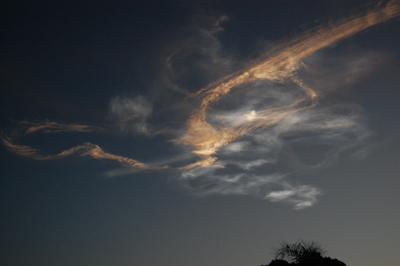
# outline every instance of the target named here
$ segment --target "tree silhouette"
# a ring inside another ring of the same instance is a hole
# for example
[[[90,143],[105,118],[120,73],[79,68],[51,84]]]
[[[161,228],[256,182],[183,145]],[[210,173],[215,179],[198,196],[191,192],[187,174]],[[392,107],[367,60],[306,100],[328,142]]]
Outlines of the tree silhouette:
[[[281,260],[286,259],[293,263],[300,263],[309,260],[317,258],[322,257],[326,252],[319,243],[312,241],[307,242],[303,240],[300,240],[295,243],[291,244],[284,241],[280,242],[280,247],[274,249],[275,251],[275,259],[279,259]]]
[[[280,242],[280,246],[274,249],[275,260],[271,261],[270,265],[264,265],[267,266],[326,266],[346,266],[344,263],[336,259],[332,259],[328,257],[322,257],[326,252],[321,246],[320,244],[314,241],[308,241],[300,240],[292,244],[285,241]]]

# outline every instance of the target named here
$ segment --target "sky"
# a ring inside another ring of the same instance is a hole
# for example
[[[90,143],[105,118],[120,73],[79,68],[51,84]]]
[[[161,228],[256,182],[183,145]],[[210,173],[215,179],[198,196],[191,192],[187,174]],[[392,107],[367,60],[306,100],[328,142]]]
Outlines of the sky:
[[[281,241],[294,242],[299,239],[318,241],[327,251],[327,256],[341,260],[350,266],[398,265],[399,230],[400,114],[400,1],[332,0],[182,1],[5,1],[1,4],[0,118],[0,255],[1,265],[158,265],[229,265],[236,266],[268,264],[274,257],[272,251]]]

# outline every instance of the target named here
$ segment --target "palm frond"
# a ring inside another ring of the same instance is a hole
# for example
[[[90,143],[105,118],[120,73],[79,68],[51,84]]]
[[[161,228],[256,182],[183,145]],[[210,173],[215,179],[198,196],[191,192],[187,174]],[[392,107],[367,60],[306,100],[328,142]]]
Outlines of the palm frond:
[[[326,253],[320,244],[314,241],[309,241],[299,240],[292,244],[285,241],[280,242],[280,246],[277,248],[273,248],[275,257],[275,259],[287,260],[294,263],[298,263],[308,258],[315,257],[320,257]]]

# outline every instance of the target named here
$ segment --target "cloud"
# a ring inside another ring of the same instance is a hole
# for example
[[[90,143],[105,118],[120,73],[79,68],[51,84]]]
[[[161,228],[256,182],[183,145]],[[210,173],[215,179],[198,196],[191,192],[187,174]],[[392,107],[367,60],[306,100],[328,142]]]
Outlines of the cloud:
[[[218,38],[218,34],[223,31],[222,23],[227,21],[228,16],[208,17],[203,20],[194,20],[195,24],[186,32],[187,40],[177,40],[169,51],[154,89],[159,90],[165,89],[159,99],[152,99],[152,104],[142,96],[134,98],[115,97],[111,100],[109,118],[121,131],[150,136],[165,134],[167,139],[157,139],[167,143],[176,154],[166,154],[164,158],[149,163],[105,152],[100,146],[87,142],[54,155],[41,155],[39,150],[29,146],[18,144],[13,134],[2,136],[3,142],[12,152],[40,160],[58,159],[73,155],[117,162],[124,167],[107,172],[104,176],[113,177],[148,170],[173,170],[177,182],[196,195],[251,195],[274,202],[285,202],[293,205],[295,209],[303,209],[314,205],[321,194],[321,190],[310,185],[300,184],[292,180],[298,171],[316,171],[332,165],[342,156],[363,157],[368,150],[373,133],[368,127],[362,107],[351,103],[334,103],[324,99],[345,86],[350,86],[358,78],[374,69],[383,57],[378,53],[357,54],[349,57],[333,58],[324,54],[322,50],[369,27],[382,23],[400,14],[400,1],[390,1],[385,5],[376,7],[363,14],[311,29],[294,37],[279,41],[260,57],[245,64],[226,51]],[[60,132],[91,132],[101,128],[78,125],[65,125],[47,121],[35,124],[21,123],[25,134]],[[162,109],[156,103],[162,104]]]
[[[265,197],[270,185],[277,183],[283,176],[279,174],[265,175],[261,176],[252,174],[235,173],[229,174],[222,174],[217,172],[221,169],[214,167],[205,168],[203,167],[199,166],[184,172],[179,180],[183,186],[193,191],[197,195],[201,195],[201,196],[214,194],[231,195],[255,195],[261,197]]]
[[[160,77],[161,83],[160,87],[170,89],[188,96],[210,83],[232,72],[234,68],[238,67],[238,62],[232,55],[224,50],[218,36],[224,29],[221,24],[229,20],[229,17],[225,15],[210,14],[206,12],[193,18],[191,26],[180,30],[181,37],[176,37],[167,50]]]
[[[38,150],[30,146],[26,145],[20,145],[12,143],[12,139],[7,136],[3,136],[2,139],[4,145],[11,151],[19,155],[36,159],[40,159],[41,157],[42,156],[37,156]]]
[[[301,64],[297,73],[298,76],[302,79],[304,84],[315,89],[317,92],[320,98],[329,97],[332,93],[336,93],[339,91],[343,94],[347,92],[355,82],[372,73],[376,68],[381,67],[389,61],[391,60],[390,55],[386,52],[379,52],[370,50],[366,51],[357,47],[343,53],[336,53],[332,55],[320,51],[304,59]]]
[[[287,202],[294,204],[294,208],[297,210],[303,209],[312,206],[317,201],[316,197],[322,194],[320,190],[316,188],[309,186],[303,185],[295,187],[285,182],[283,184],[284,188],[283,190],[275,191],[269,193],[269,194],[264,197],[274,202],[278,202],[282,201]]]
[[[55,155],[48,155],[44,156],[39,153],[39,150],[27,145],[21,145],[12,143],[9,139],[3,138],[2,140],[4,145],[9,148],[9,150],[19,155],[31,158],[38,160],[50,160],[59,159],[75,155],[82,157],[86,156],[91,157],[95,159],[102,159],[106,160],[115,161],[119,163],[124,166],[131,167],[147,168],[147,165],[136,160],[121,156],[105,152],[97,145],[90,143],[85,143],[69,149],[63,151]]]
[[[24,130],[23,134],[30,134],[36,132],[50,133],[69,132],[87,132],[100,131],[104,129],[104,128],[96,126],[83,125],[75,124],[64,124],[53,121],[45,120],[43,121],[34,121],[36,122],[23,121],[19,122],[19,129]]]
[[[151,133],[147,123],[147,119],[148,119],[152,112],[152,107],[150,103],[144,98],[141,95],[133,99],[126,98],[116,97],[111,101],[110,108],[110,118],[114,121],[121,131],[130,132],[134,132],[139,134],[150,135]]]
[[[195,111],[188,122],[188,133],[176,142],[192,146],[195,153],[201,156],[210,156],[222,147],[242,136],[248,131],[277,124],[283,119],[292,114],[316,106],[318,95],[316,91],[306,86],[296,74],[301,61],[317,51],[354,34],[366,28],[383,22],[399,14],[400,6],[398,2],[391,1],[384,8],[372,10],[366,14],[343,21],[329,27],[320,27],[302,34],[287,41],[279,44],[264,56],[266,59],[259,59],[249,66],[215,82],[197,92],[193,96],[198,97],[202,100],[200,108]],[[303,90],[303,94],[288,105],[260,110],[257,117],[239,128],[229,127],[221,127],[217,130],[207,122],[207,110],[230,92],[233,88],[259,80],[264,80],[282,83],[293,82]]]
[[[209,181],[200,187],[210,193],[228,194],[232,192],[247,193],[254,180],[254,174],[248,173],[238,174],[237,168],[234,174],[214,175],[215,171],[220,171],[229,164],[236,165],[245,170],[264,165],[268,162],[276,163],[284,150],[293,163],[301,168],[318,169],[332,165],[340,154],[359,145],[365,144],[371,132],[364,127],[358,106],[336,107],[319,107],[319,101],[322,96],[317,90],[307,85],[298,73],[303,60],[320,50],[357,33],[366,28],[381,23],[400,14],[400,4],[396,1],[390,1],[386,6],[373,9],[365,14],[324,27],[318,27],[286,41],[279,43],[262,57],[241,70],[222,78],[198,91],[192,95],[201,100],[200,107],[193,112],[187,123],[187,132],[174,142],[191,146],[194,153],[201,158],[182,174],[183,181],[189,178]],[[313,205],[316,201],[316,196],[320,194],[317,189],[301,186],[295,189],[289,188],[282,191],[270,193],[265,197],[274,200],[288,200],[295,203],[295,208],[303,208]],[[293,150],[293,145],[314,145],[316,144],[328,146],[320,162],[307,166],[300,162]],[[349,67],[353,74],[362,71],[369,62],[355,61]],[[273,141],[264,146],[264,150],[254,147],[258,139],[263,139],[262,135]],[[243,103],[232,110],[218,110],[220,101],[228,107],[233,102]],[[243,138],[253,143],[253,148],[244,149]],[[256,91],[256,98],[247,101],[251,96],[249,90]],[[236,152],[237,159],[225,159],[227,153],[231,156]],[[268,105],[260,105],[259,98],[267,99]],[[253,158],[254,154],[262,155],[257,159]],[[286,93],[279,93],[283,88]],[[235,94],[230,92],[235,89]]]
[[[20,122],[17,130],[11,131],[8,135],[2,132],[1,138],[4,145],[13,153],[38,160],[51,160],[64,158],[75,155],[81,157],[90,157],[96,159],[115,161],[124,166],[129,167],[147,168],[148,166],[145,164],[133,159],[105,152],[97,145],[88,142],[60,152],[60,153],[53,155],[42,155],[40,150],[30,146],[16,143],[21,131],[23,136],[39,132],[44,133],[75,132],[84,132],[84,133],[101,130],[104,128],[85,125],[71,124],[61,124],[46,120],[44,121],[32,122],[24,121]]]

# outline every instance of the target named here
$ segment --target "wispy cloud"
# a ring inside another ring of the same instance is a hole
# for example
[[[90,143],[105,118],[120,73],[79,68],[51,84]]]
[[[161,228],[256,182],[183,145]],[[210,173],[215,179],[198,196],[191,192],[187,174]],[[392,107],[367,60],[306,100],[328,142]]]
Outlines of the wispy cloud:
[[[91,157],[95,159],[103,159],[108,160],[115,161],[119,163],[124,166],[138,167],[142,168],[146,168],[145,164],[135,160],[121,156],[105,152],[97,145],[90,143],[85,143],[69,149],[63,151],[57,154],[53,155],[41,155],[38,149],[25,145],[21,145],[12,143],[9,139],[3,137],[3,144],[9,148],[13,152],[17,154],[39,160],[48,160],[59,159],[75,155],[82,157],[86,156]]]
[[[229,164],[236,165],[245,170],[264,165],[268,162],[277,162],[280,153],[285,152],[295,165],[301,168],[316,169],[333,164],[341,153],[366,142],[371,132],[362,124],[362,115],[358,106],[336,106],[324,107],[319,105],[319,100],[323,95],[319,94],[318,90],[307,85],[298,73],[303,60],[318,51],[371,26],[381,23],[400,14],[400,6],[398,1],[391,1],[385,6],[376,8],[364,14],[314,29],[286,41],[279,43],[262,57],[246,67],[211,84],[193,94],[193,97],[201,99],[200,107],[193,112],[187,123],[187,133],[174,141],[193,147],[193,153],[200,157],[199,161],[182,168],[188,170],[182,174],[182,180],[188,177],[207,180],[211,184],[201,187],[209,193],[228,193],[225,191],[248,191],[248,186],[254,182],[245,179],[255,175],[248,173],[239,174],[237,169],[234,174],[216,176],[214,173]],[[316,196],[320,194],[319,190],[308,186],[293,188],[285,181],[286,190],[270,192],[265,198],[275,201],[290,201],[299,209],[313,205],[316,201]],[[305,165],[299,161],[292,147],[298,145],[323,145],[327,147],[321,162],[311,165]],[[253,157],[256,148],[244,150],[243,139],[254,145],[260,139],[272,139],[264,146],[264,150],[257,148],[259,159]],[[230,98],[232,102],[242,102],[241,106],[236,105],[235,110],[219,110],[219,102],[223,99],[225,106]],[[368,62],[353,62],[350,66],[353,76],[363,71]],[[264,105],[257,100],[262,98],[269,103]],[[225,159],[226,155],[233,157],[236,152],[236,158]],[[251,91],[258,91],[251,98]],[[239,96],[249,101],[240,101]],[[230,95],[234,88],[236,95]],[[280,93],[283,88],[286,93]],[[235,141],[239,141],[235,147]],[[266,156],[268,160],[263,161]],[[209,168],[219,169],[207,170]]]
[[[150,130],[148,126],[147,119],[151,115],[152,111],[152,106],[146,99],[141,96],[139,96],[133,99],[127,98],[116,97],[111,101],[110,108],[110,117],[117,125],[121,131],[134,132],[140,134],[150,135]]]
[[[16,129],[8,134],[2,133],[1,138],[4,145],[13,153],[38,160],[50,160],[59,159],[75,155],[81,157],[91,157],[95,159],[101,159],[115,161],[124,166],[144,168],[148,167],[147,165],[136,160],[121,156],[105,152],[97,145],[88,142],[60,152],[60,153],[53,155],[43,155],[40,150],[31,146],[17,143],[18,139],[27,135],[34,133],[48,133],[71,132],[82,132],[86,133],[96,131],[101,131],[105,128],[92,126],[75,124],[61,124],[46,120],[44,121],[30,122],[26,121],[22,121]]]
[[[191,116],[188,122],[188,132],[178,142],[192,146],[196,154],[203,156],[210,156],[218,151],[222,147],[251,130],[272,126],[278,123],[283,119],[297,112],[316,106],[318,95],[316,91],[304,85],[303,81],[296,75],[300,62],[317,51],[354,34],[366,28],[383,22],[398,15],[400,11],[400,4],[396,1],[391,1],[383,8],[378,8],[360,16],[334,24],[329,27],[321,27],[307,32],[277,45],[265,55],[265,59],[256,60],[253,64],[206,87],[193,95],[202,99],[201,107]],[[282,83],[293,82],[303,90],[303,94],[287,105],[265,109],[247,115],[247,123],[239,127],[221,127],[217,129],[207,122],[207,111],[212,104],[216,104],[221,98],[225,96],[234,88],[240,85],[262,80]]]
[[[274,191],[265,196],[265,198],[270,200],[274,202],[282,201],[286,201],[294,204],[294,208],[298,210],[306,208],[311,206],[317,201],[316,197],[322,194],[319,189],[309,186],[303,185],[295,187],[285,182],[283,183],[284,189],[282,190]]]
[[[317,52],[367,28],[384,22],[400,14],[400,1],[389,1],[385,6],[380,5],[363,14],[309,30],[295,37],[278,42],[259,58],[248,63],[241,69],[237,67],[240,61],[225,51],[218,39],[218,34],[223,30],[222,23],[228,20],[227,16],[207,18],[203,24],[198,23],[189,30],[189,40],[182,41],[168,54],[156,88],[168,88],[182,97],[175,96],[170,108],[157,109],[157,100],[166,105],[167,97],[150,102],[143,96],[132,98],[116,97],[111,100],[109,118],[121,131],[149,136],[165,133],[173,139],[168,141],[181,153],[172,157],[149,163],[105,152],[99,145],[85,143],[53,155],[41,155],[38,149],[18,143],[12,134],[2,136],[3,142],[13,153],[41,160],[56,159],[74,155],[114,161],[127,168],[112,170],[105,174],[110,177],[146,170],[161,170],[168,168],[180,173],[175,176],[178,182],[197,195],[221,194],[252,195],[274,202],[288,202],[296,209],[303,209],[314,205],[322,190],[309,185],[299,184],[289,180],[298,171],[314,171],[333,165],[341,155],[346,153],[354,157],[364,155],[373,132],[368,129],[362,108],[355,104],[330,104],[323,99],[346,84],[350,84],[373,69],[382,57],[379,53],[358,54],[351,57],[331,59]],[[79,125],[67,125],[47,121],[34,124],[23,122],[19,125],[24,128],[24,134],[60,132],[91,132],[101,128]],[[155,121],[161,121],[167,129],[155,130]]]
[[[100,131],[103,129],[102,127],[85,125],[73,124],[64,124],[58,123],[54,121],[45,120],[43,121],[30,122],[28,121],[21,121],[19,124],[19,128],[25,130],[24,134],[29,134],[40,131],[41,132],[45,133],[66,132],[87,132]]]

